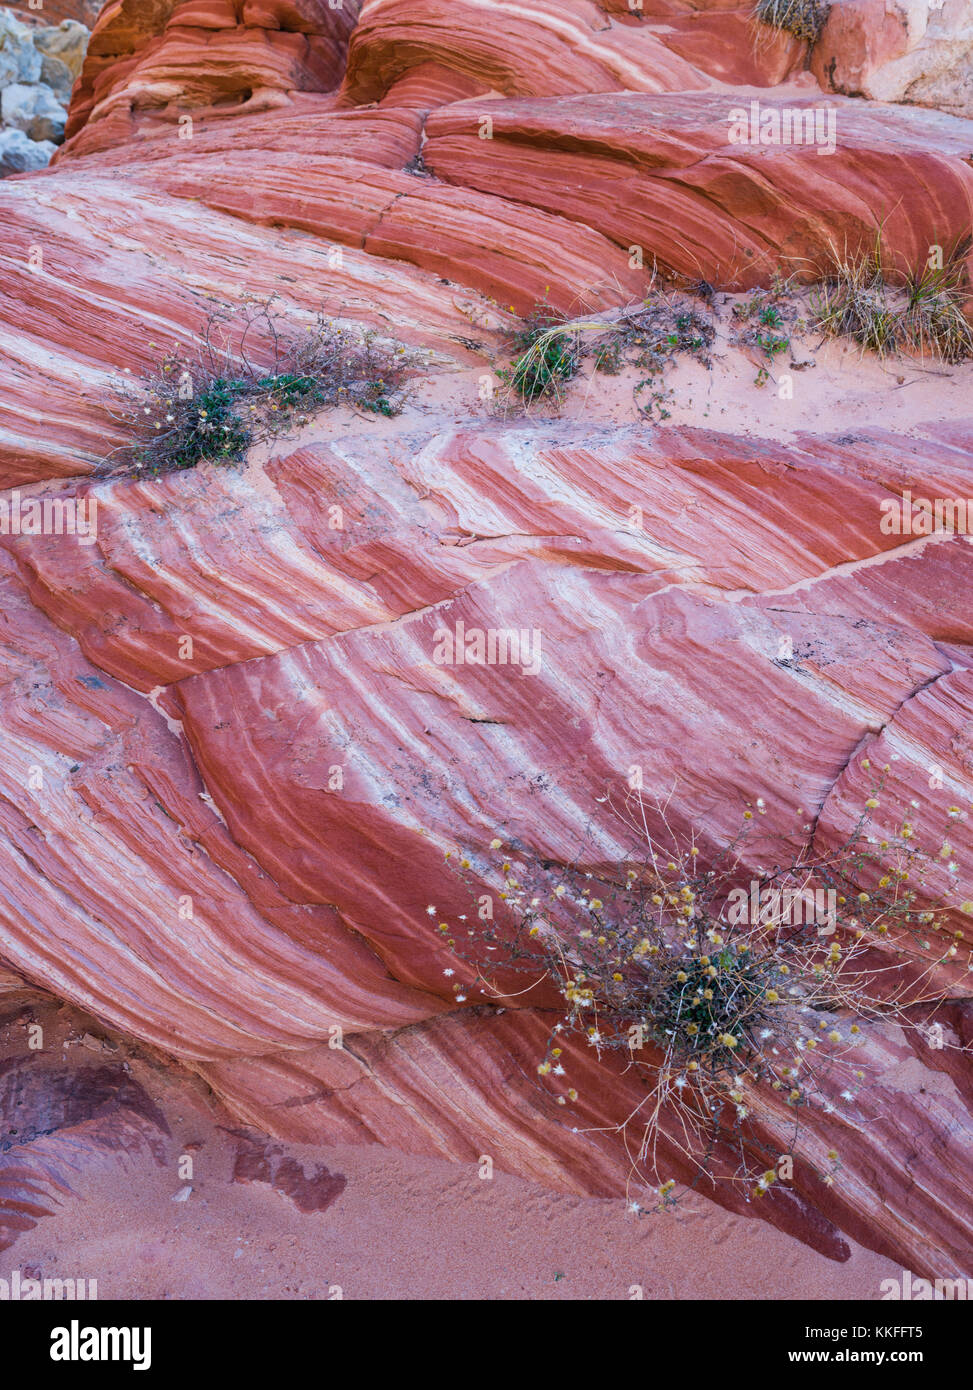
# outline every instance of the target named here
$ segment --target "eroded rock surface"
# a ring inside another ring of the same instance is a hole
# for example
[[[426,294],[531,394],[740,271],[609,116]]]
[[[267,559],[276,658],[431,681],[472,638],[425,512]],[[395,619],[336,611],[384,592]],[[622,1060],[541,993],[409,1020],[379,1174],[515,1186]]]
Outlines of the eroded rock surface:
[[[445,849],[517,840],[556,862],[611,863],[623,850],[596,801],[640,765],[648,798],[669,797],[670,818],[712,854],[758,796],[770,809],[750,849],[756,865],[773,832],[826,845],[848,828],[868,791],[864,760],[891,764],[896,801],[918,800],[929,827],[952,805],[973,805],[971,547],[963,536],[897,537],[879,530],[880,503],[905,489],[931,497],[973,493],[961,403],[970,367],[870,366],[826,350],[760,427],[732,428],[736,397],[758,390],[725,339],[689,418],[658,427],[615,404],[598,376],[577,383],[574,413],[505,420],[479,392],[503,353],[501,329],[544,297],[564,311],[612,310],[645,294],[653,264],[731,290],[765,283],[775,268],[808,274],[834,238],[869,236],[881,215],[892,252],[909,264],[962,237],[971,209],[970,123],[959,116],[817,95],[796,40],[747,48],[742,10],[661,5],[637,22],[618,5],[371,0],[358,5],[112,1],[99,16],[54,169],[0,191],[6,335],[0,351],[0,458],[6,495],[84,496],[98,504],[96,536],[2,536],[1,957],[23,977],[197,1071],[242,1122],[283,1142],[368,1142],[468,1162],[492,1153],[499,1167],[581,1194],[617,1195],[625,1185],[613,1126],[636,1102],[635,1083],[577,1047],[569,1060],[581,1099],[571,1121],[530,1081],[557,999],[497,1001],[470,978],[458,1002],[438,922],[457,922],[470,902],[443,860]],[[92,479],[97,463],[124,435],[105,409],[114,375],[141,372],[201,327],[209,300],[236,303],[270,294],[298,325],[317,309],[391,335],[423,355],[412,404],[396,422],[322,415],[298,437],[228,470],[205,465],[167,478]],[[862,1053],[874,1081],[865,1097],[809,1120],[812,1153],[841,1152],[844,1182],[827,1190],[807,1167],[753,1210],[726,1183],[706,1196],[769,1222],[837,1261],[852,1239],[919,1272],[949,1276],[968,1262],[969,1080],[949,1059],[891,1027],[871,1029]],[[729,113],[757,98],[768,109],[825,100],[837,116],[837,148],[730,145]],[[543,639],[539,670],[436,664],[436,631],[461,621],[468,627],[536,629]],[[969,940],[936,971],[956,1038],[969,1034]],[[787,1151],[791,1113],[769,1092],[754,1119],[769,1150]],[[271,1151],[243,1159],[245,1173],[309,1196]],[[673,1178],[693,1176],[673,1134],[661,1138]],[[962,879],[973,886],[973,846],[956,842]]]
[[[812,69],[826,88],[883,101],[902,101],[939,109],[968,117],[973,116],[973,6],[969,0],[836,0],[813,55]]]

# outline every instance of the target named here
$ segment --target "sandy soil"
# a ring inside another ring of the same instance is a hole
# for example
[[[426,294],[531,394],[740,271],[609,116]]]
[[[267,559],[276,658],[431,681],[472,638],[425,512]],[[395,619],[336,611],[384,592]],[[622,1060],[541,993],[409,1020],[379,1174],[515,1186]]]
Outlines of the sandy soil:
[[[669,1213],[635,1216],[622,1201],[565,1196],[499,1172],[483,1180],[474,1166],[408,1156],[376,1146],[278,1146],[311,1176],[323,1165],[347,1183],[325,1210],[306,1212],[266,1182],[233,1181],[239,1140],[235,1124],[200,1080],[115,1037],[75,1010],[43,1004],[30,1015],[44,1021],[47,1052],[36,1060],[37,1067],[124,1066],[162,1112],[170,1129],[160,1165],[148,1154],[88,1163],[83,1146],[68,1180],[74,1192],[0,1255],[0,1278],[19,1268],[22,1277],[96,1279],[100,1299],[354,1299],[527,1300],[550,1299],[878,1299],[881,1279],[901,1273],[890,1261],[857,1247],[843,1265],[826,1259],[760,1221],[732,1216],[701,1196]],[[0,1027],[0,1058],[24,1058],[22,1016]],[[192,1155],[192,1178],[180,1173],[180,1158]]]
[[[639,1218],[629,1215],[623,1201],[591,1200],[556,1194],[502,1173],[484,1182],[474,1169],[402,1155],[375,1147],[307,1150],[303,1156],[347,1177],[347,1188],[325,1212],[301,1214],[289,1199],[261,1184],[233,1184],[231,1144],[209,1135],[198,1163],[193,1195],[184,1203],[171,1201],[183,1185],[173,1171],[142,1163],[114,1176],[78,1183],[80,1201],[70,1201],[0,1257],[0,1276],[17,1267],[50,1276],[97,1278],[100,1299],[327,1299],[338,1295],[350,1299],[630,1299],[639,1285],[644,1299],[878,1299],[881,1279],[901,1273],[892,1263],[857,1247],[846,1264],[832,1263],[763,1224],[728,1215],[708,1202],[670,1214]]]
[[[769,361],[759,349],[736,342],[741,325],[732,310],[751,296],[719,293],[711,309],[716,333],[709,367],[683,354],[673,359],[658,386],[665,390],[668,419],[645,422],[645,426],[690,426],[738,436],[788,441],[805,431],[823,433],[874,428],[914,435],[926,424],[968,419],[973,381],[973,362],[950,366],[934,360],[900,356],[881,359],[847,340],[828,339],[809,326],[790,330],[790,350]],[[616,377],[593,370],[591,356],[584,357],[579,375],[568,384],[557,411],[541,401],[527,409],[501,382],[495,371],[510,364],[511,350],[500,335],[471,327],[471,341],[481,341],[481,351],[468,353],[468,366],[443,370],[432,367],[417,373],[406,387],[404,412],[392,419],[368,416],[368,437],[406,438],[412,433],[484,425],[550,429],[552,419],[591,424],[632,426],[642,421],[632,391],[644,373],[626,366]],[[351,411],[337,410],[318,415],[307,428],[251,452],[250,461],[361,432],[362,420]],[[794,312],[809,322],[808,296],[806,290],[793,296]],[[493,399],[480,399],[484,380],[493,383]],[[582,341],[594,341],[598,335],[588,332]],[[769,372],[761,383],[761,366]]]

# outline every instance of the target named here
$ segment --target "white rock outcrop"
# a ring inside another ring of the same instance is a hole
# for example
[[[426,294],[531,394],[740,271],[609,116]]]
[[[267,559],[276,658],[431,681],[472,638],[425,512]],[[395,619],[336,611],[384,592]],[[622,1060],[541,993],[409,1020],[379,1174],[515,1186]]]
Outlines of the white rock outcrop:
[[[56,27],[24,22],[10,11],[0,8],[0,178],[45,167],[59,144],[63,142],[67,115],[73,85],[81,71],[90,33],[84,25],[69,18]]]
[[[813,55],[811,68],[826,89],[879,101],[907,103],[937,108],[956,115],[973,117],[973,0],[835,0]]]

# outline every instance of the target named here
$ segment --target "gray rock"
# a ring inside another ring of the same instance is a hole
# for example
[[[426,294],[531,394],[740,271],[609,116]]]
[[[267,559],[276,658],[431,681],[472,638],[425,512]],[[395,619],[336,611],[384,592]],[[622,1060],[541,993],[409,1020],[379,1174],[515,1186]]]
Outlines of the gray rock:
[[[55,151],[56,147],[53,143],[44,141],[31,141],[23,131],[16,129],[0,130],[0,178],[16,173],[29,172],[44,168],[49,162]]]
[[[71,19],[63,21],[57,28],[41,28],[33,31],[33,41],[37,48],[43,53],[61,60],[70,70],[73,78],[78,78],[86,52],[90,35],[88,29],[81,23]]]
[[[34,116],[34,109],[40,88],[36,86],[19,83],[13,83],[0,90],[0,119],[4,126],[12,126],[25,132]]]
[[[0,117],[4,126],[23,131],[34,141],[52,141],[56,143],[63,141],[67,114],[65,108],[58,102],[49,88],[41,85],[11,84],[0,93]]]
[[[66,107],[69,103],[75,79],[67,65],[60,58],[47,54],[42,54],[41,81],[52,89],[57,99]]]
[[[39,80],[41,72],[41,52],[34,46],[31,28],[23,24],[9,11],[0,9],[0,87],[19,82],[33,83]]]

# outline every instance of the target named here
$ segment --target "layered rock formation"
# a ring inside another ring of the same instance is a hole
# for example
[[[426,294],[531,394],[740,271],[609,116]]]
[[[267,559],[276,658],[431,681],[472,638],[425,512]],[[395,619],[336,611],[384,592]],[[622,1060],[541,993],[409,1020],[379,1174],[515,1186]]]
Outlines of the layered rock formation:
[[[457,966],[439,931],[471,910],[443,852],[517,841],[555,862],[613,863],[625,846],[597,800],[640,766],[647,799],[669,798],[669,818],[712,856],[759,796],[769,807],[749,850],[756,865],[778,835],[828,846],[855,822],[874,765],[890,764],[889,807],[915,802],[918,828],[931,836],[950,805],[973,805],[973,641],[966,604],[973,553],[964,536],[905,538],[880,531],[880,503],[901,493],[950,498],[972,492],[962,399],[970,370],[901,364],[883,371],[826,351],[786,397],[761,398],[726,336],[731,309],[717,298],[721,353],[679,418],[659,428],[620,408],[593,377],[564,418],[504,419],[483,398],[503,353],[502,328],[543,298],[566,312],[624,306],[647,292],[652,265],[733,291],[820,267],[830,245],[870,240],[878,218],[901,265],[964,239],[973,200],[969,123],[957,116],[816,95],[804,46],[781,35],[750,46],[742,10],[535,0],[401,0],[110,3],[100,16],[53,170],[5,182],[0,199],[7,336],[0,352],[0,455],[6,499],[83,497],[97,506],[94,536],[4,535],[0,958],[20,977],[195,1070],[242,1121],[281,1140],[373,1142],[469,1162],[489,1153],[500,1167],[576,1192],[618,1195],[626,1167],[611,1129],[640,1098],[635,1081],[587,1048],[571,1049],[571,1118],[531,1081],[557,996],[498,1000]],[[201,328],[211,305],[270,295],[297,326],[318,309],[406,342],[421,358],[412,405],[397,422],[330,415],[237,469],[205,466],[161,479],[93,480],[98,460],[125,437],[107,410],[113,376],[141,372]],[[922,1273],[951,1276],[969,1261],[964,1209],[970,1080],[955,1058],[889,1026],[870,1030],[862,1048],[868,1093],[809,1120],[808,1155],[842,1154],[843,1182],[825,1189],[808,1161],[753,1212],[835,1260],[847,1257],[847,1236]],[[539,631],[539,670],[436,663],[437,631],[467,626]],[[756,99],[765,110],[834,110],[836,147],[729,143],[733,112]],[[969,1038],[969,941],[936,970],[951,1038]],[[788,1152],[792,1115],[771,1092],[754,1099],[756,1128],[770,1151]],[[279,1180],[279,1153],[244,1156],[243,1170]],[[674,1179],[693,1175],[669,1132],[661,1151]],[[938,935],[927,951],[896,939],[914,968],[942,955]],[[738,397],[757,395],[746,435],[731,424]],[[955,836],[961,879],[973,889],[973,847]],[[751,1212],[729,1183],[705,1197]]]

